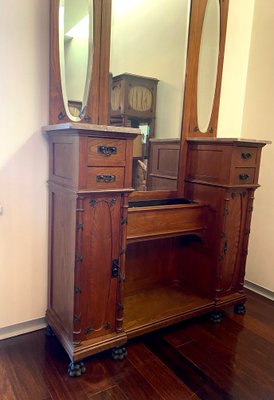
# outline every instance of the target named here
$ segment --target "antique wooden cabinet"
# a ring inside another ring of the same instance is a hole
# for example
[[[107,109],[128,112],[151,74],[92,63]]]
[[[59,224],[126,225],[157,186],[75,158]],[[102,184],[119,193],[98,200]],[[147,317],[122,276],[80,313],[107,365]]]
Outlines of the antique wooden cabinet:
[[[131,191],[132,142],[137,133],[135,129],[70,123],[46,127],[50,149],[50,175],[49,179],[50,209],[49,307],[47,311],[47,320],[68,353],[73,362],[97,352],[123,345],[129,338],[211,311],[215,323],[221,320],[220,310],[235,304],[237,313],[243,313],[246,298],[243,287],[254,192],[258,185],[258,179],[261,149],[267,142],[232,139],[189,139],[188,147],[185,198],[145,201],[127,201]],[[75,365],[71,363],[70,374],[75,374]]]
[[[114,358],[123,358],[125,354],[124,344],[132,337],[202,314],[211,313],[213,321],[220,322],[223,307],[235,306],[235,312],[244,313],[245,296],[243,287],[254,192],[258,185],[261,149],[267,142],[242,139],[218,139],[216,135],[228,7],[228,1],[192,0],[189,4],[189,34],[188,38],[184,98],[180,140],[173,142],[156,139],[151,142],[152,163],[149,170],[151,191],[135,192],[132,186],[133,139],[140,133],[138,129],[106,125],[113,117],[121,118],[122,105],[132,118],[142,117],[154,119],[157,80],[145,81],[154,87],[151,100],[146,90],[140,90],[144,83],[131,74],[119,76],[115,82],[125,91],[114,90],[112,101],[114,108],[109,114],[109,72],[111,0],[95,0],[88,3],[93,5],[93,27],[92,69],[87,70],[89,85],[81,102],[79,115],[75,118],[69,111],[70,99],[63,96],[66,91],[62,74],[60,52],[59,21],[64,1],[51,0],[51,39],[50,126],[45,128],[49,143],[49,286],[47,320],[71,359],[69,374],[73,376],[85,371],[79,360],[98,352],[114,348]],[[211,107],[205,116],[206,123],[201,124],[198,96],[199,54],[205,24],[211,33],[213,20],[217,34],[216,64],[211,91]],[[215,13],[212,20],[208,17],[213,6]],[[168,187],[162,187],[163,178],[169,181]],[[132,86],[125,86],[128,79],[135,82]],[[131,110],[132,104],[138,108]]]
[[[189,267],[183,276],[187,281],[215,299],[215,310],[221,309],[227,305],[236,304],[236,312],[244,312],[244,302],[246,298],[243,289],[251,219],[253,208],[254,192],[258,187],[258,180],[261,152],[262,147],[269,142],[263,141],[255,141],[243,139],[212,139],[208,138],[200,139],[188,139],[188,147],[185,194],[188,199],[195,200],[208,205],[207,220],[207,235],[203,244],[191,243],[185,250],[186,261]],[[215,317],[219,320],[220,314],[216,313]],[[197,280],[198,276],[203,278]]]
[[[122,330],[123,313],[122,308],[122,285],[124,273],[124,258],[126,238],[127,198],[131,190],[132,141],[136,136],[136,130],[130,129],[72,123],[45,127],[48,136],[50,161],[49,180],[49,301],[46,318],[73,361],[85,357],[95,352],[126,342],[125,334]]]

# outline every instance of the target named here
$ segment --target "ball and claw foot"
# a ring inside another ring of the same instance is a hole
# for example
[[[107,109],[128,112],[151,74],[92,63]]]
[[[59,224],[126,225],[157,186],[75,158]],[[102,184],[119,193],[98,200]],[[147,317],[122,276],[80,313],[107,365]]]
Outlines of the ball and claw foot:
[[[242,303],[240,304],[236,304],[234,307],[234,313],[240,315],[244,315],[246,311],[245,305]]]
[[[215,323],[213,324],[217,324],[221,323],[222,319],[223,319],[223,315],[222,311],[216,311],[212,313],[210,317],[211,322]]]
[[[86,367],[85,367],[83,362],[73,363],[75,362],[70,362],[68,369],[68,375],[71,377],[78,377],[85,373],[86,371]]]
[[[127,351],[125,347],[123,346],[119,347],[116,347],[112,349],[112,358],[115,360],[122,360],[127,357]]]

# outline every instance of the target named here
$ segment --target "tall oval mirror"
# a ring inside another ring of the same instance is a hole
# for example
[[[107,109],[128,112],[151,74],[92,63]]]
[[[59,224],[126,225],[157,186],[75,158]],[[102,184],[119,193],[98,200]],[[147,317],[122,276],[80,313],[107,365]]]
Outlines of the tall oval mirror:
[[[77,122],[81,120],[85,114],[87,104],[92,71],[93,49],[93,0],[60,0],[59,7],[59,57],[60,63],[61,83],[63,98],[66,113],[70,120]]]
[[[220,7],[219,0],[208,0],[206,8],[202,31],[200,46],[198,70],[197,99],[197,115],[198,127],[200,132],[207,132],[211,117],[213,106],[217,78],[220,36]]]
[[[119,126],[140,127],[143,136],[134,142],[133,187],[139,191],[162,190],[177,190],[177,180],[180,145],[185,78],[189,23],[191,0],[112,0],[112,18],[110,64],[111,82],[110,123]]]

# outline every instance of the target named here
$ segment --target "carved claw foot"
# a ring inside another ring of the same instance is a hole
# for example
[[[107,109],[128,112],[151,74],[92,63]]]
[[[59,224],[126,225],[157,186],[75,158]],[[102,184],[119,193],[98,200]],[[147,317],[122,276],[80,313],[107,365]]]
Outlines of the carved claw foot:
[[[47,336],[55,336],[55,334],[51,327],[50,327],[48,324],[45,330],[46,337]]]
[[[68,369],[68,375],[71,377],[78,377],[82,375],[82,374],[86,372],[86,367],[85,367],[83,362],[73,363],[75,362],[70,362]]]
[[[239,315],[244,315],[246,311],[246,309],[244,303],[240,303],[242,304],[236,304],[234,307],[234,313],[238,314]]]
[[[213,322],[215,324],[221,323],[221,322],[223,318],[223,312],[221,311],[216,311],[212,313],[210,317],[211,322]]]
[[[116,347],[112,349],[112,358],[115,360],[122,360],[127,357],[127,351],[125,347],[123,346],[119,347]]]

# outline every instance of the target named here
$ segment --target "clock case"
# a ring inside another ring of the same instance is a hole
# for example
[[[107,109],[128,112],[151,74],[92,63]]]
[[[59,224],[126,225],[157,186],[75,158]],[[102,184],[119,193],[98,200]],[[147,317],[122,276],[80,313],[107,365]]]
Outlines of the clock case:
[[[157,87],[159,81],[157,79],[126,73],[111,78],[110,123],[111,125],[137,127],[142,124],[148,124],[150,129],[150,137],[154,137],[156,107]]]

